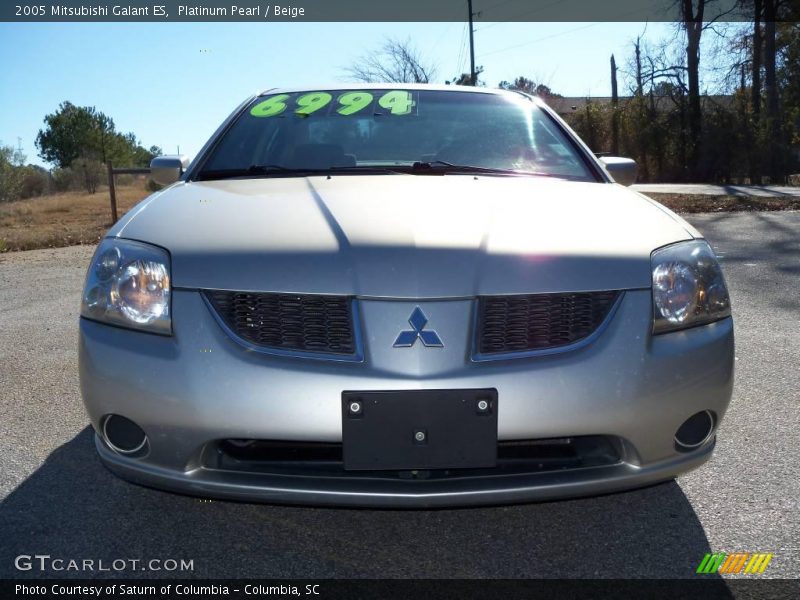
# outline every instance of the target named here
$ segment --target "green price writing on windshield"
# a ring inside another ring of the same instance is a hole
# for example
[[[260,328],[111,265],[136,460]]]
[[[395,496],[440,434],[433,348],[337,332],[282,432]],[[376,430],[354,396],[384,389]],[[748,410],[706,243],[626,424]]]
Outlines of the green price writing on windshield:
[[[373,98],[372,94],[365,92],[347,92],[339,97],[338,101],[341,106],[337,111],[338,114],[345,115],[351,115],[362,110],[372,104]]]
[[[378,103],[382,108],[390,110],[391,114],[398,115],[406,115],[411,113],[414,103],[411,92],[406,91],[397,90],[391,91],[385,94],[380,98]]]
[[[332,95],[326,92],[312,92],[301,96],[295,101],[298,107],[295,111],[295,114],[304,115],[308,115],[319,110],[329,104],[332,99]]]
[[[285,102],[290,96],[287,94],[281,94],[272,97],[258,104],[252,108],[250,112],[252,116],[259,117],[270,117],[280,114],[287,109]]]
[[[373,105],[375,97],[371,92],[363,91],[347,91],[338,96],[335,103],[326,114],[336,114],[346,116],[355,115],[365,110]],[[380,114],[389,114],[398,116],[411,114],[414,110],[416,103],[411,92],[404,90],[392,90],[382,94],[378,100],[377,105],[381,109]],[[295,107],[293,113],[299,116],[305,117],[318,112],[332,104],[333,97],[331,93],[323,91],[315,91],[302,94],[293,101]],[[287,103],[292,103],[291,94],[280,94],[268,98],[252,107],[249,113],[255,117],[273,117],[281,115],[287,110]]]

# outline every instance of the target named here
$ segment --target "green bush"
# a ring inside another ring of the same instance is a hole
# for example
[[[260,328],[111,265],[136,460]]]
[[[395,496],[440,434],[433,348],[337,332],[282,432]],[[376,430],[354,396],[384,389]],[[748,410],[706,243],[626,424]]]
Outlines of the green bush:
[[[115,184],[118,186],[125,186],[132,185],[135,179],[133,175],[125,174],[115,175]]]
[[[40,167],[29,165],[21,168],[21,177],[20,198],[24,199],[41,196],[49,193],[51,184],[48,172]]]
[[[24,160],[24,156],[15,151],[12,147],[0,144],[0,202],[5,202],[14,200],[18,198],[22,181],[21,172],[21,166]]]
[[[71,168],[57,168],[52,171],[52,181],[54,190],[58,192],[63,192],[75,189],[74,181],[76,181],[76,177]]]
[[[81,187],[90,194],[94,194],[106,175],[106,169],[101,162],[91,158],[81,157],[71,163],[70,168],[75,175],[76,180],[73,183]]]

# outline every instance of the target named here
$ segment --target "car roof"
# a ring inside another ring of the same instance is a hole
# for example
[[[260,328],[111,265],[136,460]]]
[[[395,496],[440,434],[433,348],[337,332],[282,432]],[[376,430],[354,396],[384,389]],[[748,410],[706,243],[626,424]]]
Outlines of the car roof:
[[[270,94],[306,92],[314,91],[343,90],[351,91],[362,90],[382,90],[389,89],[441,91],[509,95],[524,95],[519,92],[495,88],[442,84],[396,83],[332,83],[326,85],[291,87],[278,87],[266,89],[259,93],[258,96]]]

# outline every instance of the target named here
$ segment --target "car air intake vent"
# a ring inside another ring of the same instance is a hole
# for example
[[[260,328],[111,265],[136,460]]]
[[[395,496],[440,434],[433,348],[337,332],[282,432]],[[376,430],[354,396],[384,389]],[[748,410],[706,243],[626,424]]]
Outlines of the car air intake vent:
[[[478,341],[478,355],[485,356],[552,349],[570,345],[590,336],[606,318],[621,292],[615,291],[526,295],[488,296],[479,298]]]
[[[315,353],[355,357],[357,349],[352,314],[352,299],[344,296],[310,295],[240,292],[233,291],[205,291],[205,296],[221,320],[234,335],[255,346],[289,352]]]

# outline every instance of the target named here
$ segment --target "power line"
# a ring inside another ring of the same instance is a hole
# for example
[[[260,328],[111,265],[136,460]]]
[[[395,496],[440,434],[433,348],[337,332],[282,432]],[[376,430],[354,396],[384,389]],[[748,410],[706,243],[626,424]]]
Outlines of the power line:
[[[586,25],[568,30],[533,40],[531,40],[482,54],[483,57],[511,50],[528,45],[537,43],[586,29],[602,24],[601,22],[596,22]]]
[[[604,24],[604,22],[595,22],[569,30],[561,32],[526,42],[488,52],[481,55],[483,57],[503,52],[524,46],[555,38],[572,33],[590,28],[599,25]],[[631,11],[623,16],[622,19],[648,11],[648,6],[640,6],[632,11]],[[558,0],[562,2],[567,0]]]
[[[456,64],[456,69],[458,77],[462,72],[462,61],[464,53],[464,49],[466,41],[466,29],[467,25],[465,24],[459,39],[459,51]]]
[[[526,11],[506,20],[497,22],[478,28],[476,32],[485,30],[502,24],[506,24],[510,22],[514,22],[521,18],[535,14],[552,7],[563,3],[569,0],[556,0],[556,1],[529,11]],[[511,0],[507,0],[505,1],[479,12],[482,14],[500,6]]]
[[[433,55],[443,40],[446,39],[448,33],[455,22],[449,22],[444,29],[430,50],[430,54]]]

